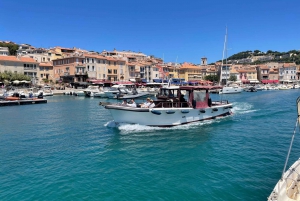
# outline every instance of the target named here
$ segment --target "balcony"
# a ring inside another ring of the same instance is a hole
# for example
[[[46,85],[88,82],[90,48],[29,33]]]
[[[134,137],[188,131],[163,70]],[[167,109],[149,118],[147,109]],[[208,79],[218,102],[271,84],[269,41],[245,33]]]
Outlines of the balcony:
[[[24,67],[24,70],[36,70],[36,68],[32,67]]]
[[[76,72],[75,75],[86,75],[86,73],[84,72]]]

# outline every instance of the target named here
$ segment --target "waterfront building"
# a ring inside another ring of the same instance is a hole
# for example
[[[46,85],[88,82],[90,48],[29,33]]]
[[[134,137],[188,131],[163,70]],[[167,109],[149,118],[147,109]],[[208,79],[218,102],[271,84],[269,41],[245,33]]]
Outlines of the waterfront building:
[[[244,66],[236,71],[239,73],[239,77],[242,82],[242,83],[247,84],[252,83],[250,84],[255,83],[259,83],[259,82],[257,78],[257,71],[256,66],[252,65],[247,65],[249,66]]]
[[[144,54],[140,52],[127,51],[123,50],[124,51],[117,51],[115,48],[113,51],[109,51],[103,50],[101,53],[101,55],[114,57],[121,58],[127,58],[126,62],[135,61],[139,61],[146,60],[148,58],[147,55]]]
[[[113,57],[106,57],[107,61],[107,79],[111,81],[118,81],[123,80],[125,79],[124,74],[125,76],[124,68],[125,70],[125,60],[118,59]]]
[[[76,82],[85,82],[88,76],[87,75],[85,63],[85,58],[82,53],[75,53],[71,55],[69,55],[69,57],[58,59],[53,60],[53,66],[54,76],[53,76],[56,81],[62,81],[67,83]]]
[[[179,71],[179,78],[184,79],[187,81],[190,80],[188,81],[199,80],[203,80],[202,71],[199,65],[198,67],[197,65],[185,62],[185,63],[182,64]]]
[[[32,84],[39,84],[40,79],[39,74],[39,63],[34,60],[35,59],[18,56],[0,56],[0,72],[7,72],[20,73],[28,76],[31,77]]]
[[[39,64],[39,75],[41,79],[41,83],[45,83],[44,84],[49,82],[50,81],[54,82],[55,81],[53,69],[53,65],[52,62],[43,62]]]
[[[8,56],[9,55],[9,51],[8,47],[0,47],[0,56]]]
[[[280,66],[279,67],[279,82],[282,83],[289,83],[297,81],[296,76],[297,78],[296,68],[296,64],[294,63],[284,63]]]

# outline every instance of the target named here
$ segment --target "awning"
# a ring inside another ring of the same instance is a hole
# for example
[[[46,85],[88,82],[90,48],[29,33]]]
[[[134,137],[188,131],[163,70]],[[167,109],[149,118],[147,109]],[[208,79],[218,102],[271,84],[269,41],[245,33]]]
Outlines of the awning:
[[[248,80],[242,80],[243,83],[250,83],[250,81]]]
[[[162,80],[160,79],[153,79],[153,82],[160,83],[162,83]]]
[[[250,80],[250,83],[259,83],[259,81],[257,80]]]
[[[278,80],[262,80],[261,82],[264,84],[273,83],[278,83]]]

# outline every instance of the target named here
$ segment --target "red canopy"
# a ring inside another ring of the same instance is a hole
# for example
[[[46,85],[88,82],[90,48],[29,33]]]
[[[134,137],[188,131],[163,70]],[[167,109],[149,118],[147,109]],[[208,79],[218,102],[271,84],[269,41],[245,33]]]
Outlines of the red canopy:
[[[262,80],[261,82],[264,84],[273,83],[278,83],[278,80]]]

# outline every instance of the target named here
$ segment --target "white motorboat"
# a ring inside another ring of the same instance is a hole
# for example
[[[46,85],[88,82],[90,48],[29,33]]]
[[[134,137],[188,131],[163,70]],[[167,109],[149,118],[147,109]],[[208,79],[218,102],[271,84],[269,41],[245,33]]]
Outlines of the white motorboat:
[[[219,90],[219,94],[230,94],[241,93],[244,89],[241,87],[237,85],[232,85],[234,86],[225,86],[221,89]]]
[[[120,92],[117,96],[117,99],[131,99],[142,98],[150,95],[150,93],[148,92],[139,92],[135,91],[137,92],[128,93],[124,94]]]
[[[50,86],[44,86],[43,88],[34,93],[33,94],[34,97],[36,97],[40,95],[41,94],[44,96],[53,96],[53,93]]]
[[[120,92],[124,94],[128,94],[128,90],[124,90],[127,88],[123,85],[113,85],[112,87],[105,91],[104,92],[108,98],[117,98],[118,94],[120,94]]]
[[[85,96],[85,92],[82,90],[77,90],[73,92],[73,95],[78,96]]]
[[[283,171],[281,178],[276,185],[268,198],[268,201],[299,201],[300,199],[300,158],[286,171],[285,172],[289,157],[291,151],[294,138],[297,127],[299,127],[300,109],[300,97],[298,97],[297,101],[296,101],[298,113],[298,118],[297,116],[296,124],[288,152]]]
[[[94,97],[105,98],[107,98],[107,96],[104,91],[100,91],[95,93],[94,92]]]
[[[43,91],[43,96],[53,96],[53,93],[50,86],[44,86]]]
[[[166,127],[173,126],[211,119],[224,116],[231,115],[232,104],[227,101],[211,101],[209,94],[209,90],[220,88],[220,86],[167,86],[161,88],[156,101],[154,101],[155,105],[153,108],[133,107],[126,105],[119,104],[101,103],[100,104],[110,111],[115,123],[124,123],[145,125],[152,126]]]
[[[98,86],[87,86],[89,87],[85,89],[84,92],[86,96],[90,97],[94,97],[95,92],[96,93],[99,93],[100,91]]]

